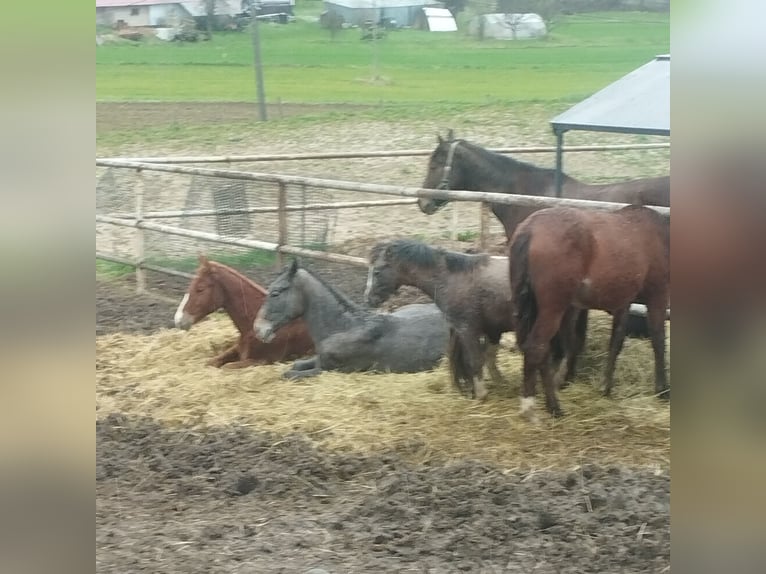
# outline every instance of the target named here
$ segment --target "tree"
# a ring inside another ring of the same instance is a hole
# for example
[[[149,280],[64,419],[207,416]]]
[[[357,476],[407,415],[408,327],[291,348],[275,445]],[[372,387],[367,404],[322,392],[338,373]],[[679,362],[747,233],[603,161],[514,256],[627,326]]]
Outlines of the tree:
[[[444,6],[455,16],[464,10],[467,4],[468,0],[443,0]]]
[[[216,11],[216,0],[201,0],[203,4],[205,12],[206,28],[206,37],[208,40],[212,39],[212,35],[214,22]]]

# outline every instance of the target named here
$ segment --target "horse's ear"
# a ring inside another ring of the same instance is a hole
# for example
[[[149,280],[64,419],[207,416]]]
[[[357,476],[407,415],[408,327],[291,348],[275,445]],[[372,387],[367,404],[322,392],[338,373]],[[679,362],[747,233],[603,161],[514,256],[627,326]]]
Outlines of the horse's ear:
[[[454,133],[453,129],[450,128],[447,133],[447,141],[453,141],[454,139]]]
[[[437,134],[437,141],[439,145],[441,145],[445,143],[445,141],[440,134]]]
[[[199,252],[198,257],[199,265],[202,267],[208,268],[209,266],[209,261],[207,257],[203,254]]]
[[[290,265],[288,272],[288,278],[292,278],[296,273],[299,267],[299,264],[297,259],[293,259]]]

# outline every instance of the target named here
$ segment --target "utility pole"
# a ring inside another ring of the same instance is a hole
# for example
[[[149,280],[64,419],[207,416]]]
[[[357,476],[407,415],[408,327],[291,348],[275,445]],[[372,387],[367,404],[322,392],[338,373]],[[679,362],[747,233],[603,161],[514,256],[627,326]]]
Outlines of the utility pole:
[[[258,18],[257,14],[260,3],[253,3],[252,8],[252,22],[251,20],[255,72],[258,104],[259,108],[259,116],[261,121],[266,121],[267,117],[264,90],[264,86],[260,45]]]

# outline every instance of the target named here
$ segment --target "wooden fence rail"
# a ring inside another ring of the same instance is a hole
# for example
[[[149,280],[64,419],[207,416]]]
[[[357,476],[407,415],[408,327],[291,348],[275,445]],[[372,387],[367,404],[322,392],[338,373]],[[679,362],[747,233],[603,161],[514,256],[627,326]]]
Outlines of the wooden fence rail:
[[[228,156],[192,156],[129,158],[119,157],[102,159],[113,161],[124,161],[177,164],[192,163],[222,163],[317,160],[324,159],[347,159],[426,156],[431,154],[433,149],[424,150],[361,151],[357,152],[326,152],[295,154],[271,154]],[[670,143],[659,143],[567,146],[562,149],[566,152],[626,151],[631,150],[670,149]],[[515,147],[493,148],[489,151],[505,154],[555,153],[557,148],[553,146],[538,146],[534,147]]]
[[[456,190],[440,190],[366,183],[289,175],[183,166],[178,164],[191,163],[224,163],[290,160],[327,159],[429,155],[432,150],[399,150],[390,152],[368,152],[233,156],[178,157],[172,158],[96,158],[96,166],[137,170],[138,175],[143,171],[151,171],[203,176],[236,180],[266,182],[278,185],[280,192],[278,206],[239,209],[183,211],[179,210],[143,212],[143,178],[139,177],[136,188],[136,212],[96,216],[97,223],[133,228],[137,230],[134,261],[97,251],[96,258],[132,265],[136,268],[137,286],[140,291],[145,286],[144,270],[153,270],[183,277],[191,277],[190,274],[143,262],[143,231],[147,230],[221,244],[260,249],[332,262],[367,267],[365,258],[306,249],[286,244],[286,213],[292,211],[352,208],[412,204],[419,198],[433,198],[454,201],[482,203],[481,226],[481,244],[485,246],[486,238],[488,203],[540,208],[562,206],[613,211],[628,205],[622,203]],[[279,243],[222,236],[214,233],[186,229],[147,221],[149,219],[245,214],[251,213],[279,213]],[[339,202],[301,206],[287,205],[285,190],[288,185],[397,196],[408,199]],[[635,144],[606,146],[570,146],[564,151],[599,151],[668,148],[670,144]],[[502,148],[494,150],[503,153],[543,153],[555,151],[554,147]],[[646,315],[645,305],[633,304],[631,314]],[[666,216],[670,214],[669,207],[647,206]]]
[[[396,186],[290,175],[205,168],[131,161],[96,159],[96,165],[107,167],[134,169],[138,171],[152,171],[214,177],[236,180],[269,182],[275,184],[287,184],[337,190],[405,197],[446,199],[452,201],[482,202],[543,208],[557,206],[565,206],[614,211],[626,206],[628,204],[620,203],[537,196],[517,195],[471,191],[429,189],[403,186]],[[669,215],[669,208],[656,206],[647,206],[664,215]]]

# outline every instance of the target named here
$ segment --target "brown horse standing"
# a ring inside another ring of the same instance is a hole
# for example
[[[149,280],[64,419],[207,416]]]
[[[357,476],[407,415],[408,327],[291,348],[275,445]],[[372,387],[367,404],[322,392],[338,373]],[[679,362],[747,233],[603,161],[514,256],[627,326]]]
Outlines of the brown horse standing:
[[[487,149],[462,139],[454,139],[451,129],[446,139],[438,136],[438,144],[430,156],[426,177],[422,188],[475,191],[553,197],[555,193],[555,169],[536,166]],[[670,176],[638,179],[608,184],[589,184],[562,173],[562,198],[604,201],[642,205],[670,206]],[[507,239],[510,240],[518,225],[528,216],[541,208],[498,204],[491,204],[492,211],[504,227]],[[431,215],[449,202],[443,199],[420,198],[417,203],[424,214]]]
[[[665,317],[669,299],[669,220],[647,207],[629,206],[610,213],[562,207],[544,209],[533,214],[519,226],[511,241],[510,252],[510,273],[517,339],[524,356],[524,385],[521,402],[522,415],[532,415],[537,372],[542,376],[547,410],[556,417],[563,414],[558,402],[549,360],[549,343],[560,329],[569,330],[578,309],[598,309],[609,312],[613,318],[604,383],[604,392],[607,396],[612,388],[615,363],[624,341],[630,302],[639,301],[647,306],[647,322],[655,358],[655,391],[659,396],[670,397],[665,369]]]
[[[286,326],[272,342],[265,343],[256,338],[253,329],[253,322],[266,296],[266,290],[230,267],[200,256],[198,269],[175,314],[174,320],[177,328],[187,330],[211,313],[221,308],[227,312],[240,334],[237,343],[209,361],[208,366],[237,368],[258,364],[268,364],[303,357],[313,352],[314,346],[303,321],[297,320]]]

